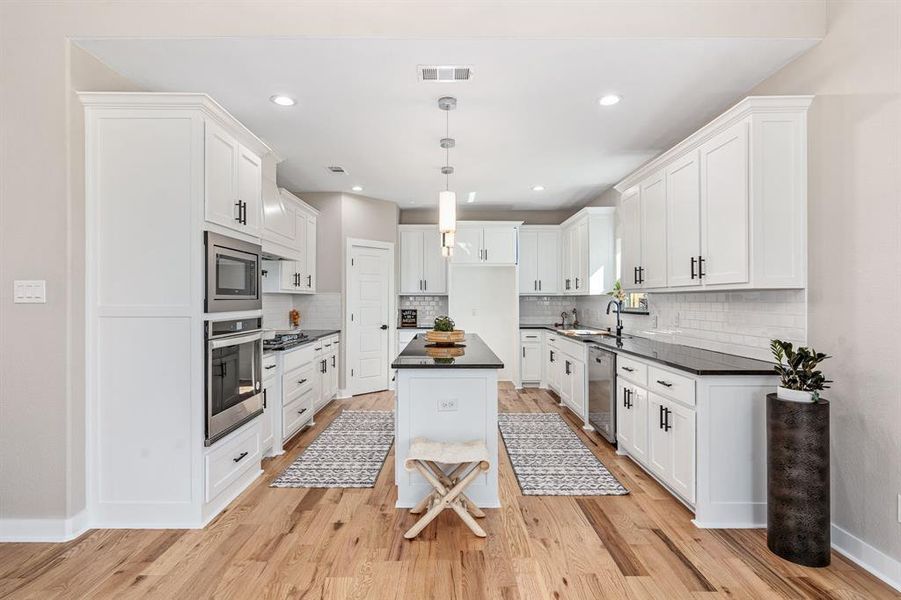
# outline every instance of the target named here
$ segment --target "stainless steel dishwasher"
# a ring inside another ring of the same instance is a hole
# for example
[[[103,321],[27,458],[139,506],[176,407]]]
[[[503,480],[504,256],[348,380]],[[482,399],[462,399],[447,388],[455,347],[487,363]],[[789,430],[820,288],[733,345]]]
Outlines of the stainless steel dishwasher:
[[[615,446],[616,442],[616,403],[615,396],[616,354],[597,345],[590,345],[589,350],[588,389],[588,415],[589,421],[596,431]]]

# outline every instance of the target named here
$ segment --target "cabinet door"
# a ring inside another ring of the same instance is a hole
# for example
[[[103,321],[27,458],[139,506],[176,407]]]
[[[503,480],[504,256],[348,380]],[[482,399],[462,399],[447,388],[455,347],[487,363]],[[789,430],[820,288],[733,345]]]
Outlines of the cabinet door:
[[[273,419],[274,407],[280,406],[281,402],[276,402],[277,398],[276,393],[278,390],[278,382],[277,378],[272,378],[267,382],[263,381],[264,414],[261,417],[261,445],[264,450],[270,448],[274,439],[273,430]]]
[[[649,412],[647,391],[642,388],[637,387],[633,387],[633,392],[630,399],[632,406],[630,410],[632,414],[633,427],[632,432],[632,442],[631,453],[634,458],[643,464],[647,464],[648,458]]]
[[[339,354],[336,350],[331,357],[331,395],[332,397],[336,396],[339,388]]]
[[[700,155],[701,254],[704,260],[702,283],[707,284],[730,284],[747,282],[749,276],[748,155],[748,143],[747,122],[740,122],[701,146]]]
[[[454,238],[454,250],[452,258],[453,262],[458,263],[477,263],[482,262],[482,229],[477,227],[461,227],[456,230]]]
[[[668,168],[666,177],[667,183],[666,207],[667,219],[667,286],[672,287],[697,285],[701,282],[697,277],[697,260],[700,255],[700,202],[698,153],[695,151],[676,161]]]
[[[634,429],[634,410],[630,409],[628,405],[630,399],[629,394],[632,386],[623,382],[618,379],[616,390],[617,440],[620,446],[631,454],[632,450],[632,441]]]
[[[400,261],[400,294],[417,294],[423,291],[423,230],[401,230],[400,235],[401,252]]]
[[[586,218],[573,228],[574,235],[571,248],[572,256],[571,261],[573,272],[575,291],[579,294],[587,294],[589,286],[588,276],[588,262],[589,224]]]
[[[560,289],[560,236],[559,231],[538,231],[537,236],[537,255],[536,259],[538,286],[538,292],[546,294],[557,294]],[[524,259],[522,251],[520,257],[520,268],[521,270]],[[520,231],[520,237],[524,233]]]
[[[485,227],[483,231],[483,258],[484,262],[494,264],[516,264],[517,228],[505,226],[506,227]]]
[[[662,288],[666,286],[667,241],[666,218],[666,183],[664,171],[662,170],[641,183],[640,199],[641,203],[641,263],[640,280],[642,288]]]
[[[574,292],[573,285],[573,278],[572,273],[573,271],[571,259],[572,235],[573,228],[570,227],[562,231],[562,265],[561,282],[564,294],[570,294]]]
[[[423,231],[423,240],[422,244],[423,254],[422,259],[423,271],[424,291],[430,294],[447,294],[447,263],[441,252],[441,237],[436,228]]]
[[[295,263],[295,269],[299,275],[297,291],[306,291],[306,285],[305,277],[307,270],[308,259],[307,238],[307,215],[299,210],[295,210],[296,231],[294,245],[300,257]]]
[[[531,230],[521,230],[519,238],[519,292],[521,295],[534,294],[538,293],[538,281],[539,277],[538,273],[539,251],[539,235],[537,231]]]
[[[299,276],[298,263],[295,261],[278,261],[280,288],[282,291],[293,292],[299,291]]]
[[[637,269],[641,264],[641,223],[640,194],[637,187],[622,196],[620,207],[621,229],[621,281],[624,288],[629,289],[639,288],[637,273]]]
[[[560,388],[559,393],[562,403],[566,405],[571,405],[572,401],[573,388],[572,383],[572,360],[568,357],[562,354],[559,359],[560,361]]]
[[[243,231],[254,236],[260,236],[261,232],[262,210],[262,172],[261,159],[249,149],[239,145],[239,149],[237,173],[237,199],[245,203],[243,214],[244,220]]]
[[[521,380],[525,382],[535,382],[541,380],[541,344],[527,343],[521,344]]]
[[[671,436],[664,429],[665,410],[669,402],[653,393],[647,393],[648,415],[648,461],[647,466],[664,481],[668,481],[672,470],[672,459]]]
[[[554,391],[560,394],[560,355],[557,349],[548,347],[546,351],[547,359],[547,370],[548,386]]]
[[[208,120],[205,125],[204,173],[205,187],[205,220],[237,230],[242,230],[239,214],[237,192],[237,170],[239,146],[236,141],[224,130]]]
[[[667,407],[670,411],[669,416],[670,429],[668,433],[671,439],[672,457],[672,463],[670,478],[668,482],[677,493],[692,504],[695,500],[695,439],[696,433],[695,412],[671,401]]]
[[[282,195],[275,182],[267,179],[263,179],[262,197],[263,211],[263,227],[262,234],[263,240],[272,242],[289,248],[296,249],[296,212],[293,204]]]
[[[586,370],[584,361],[574,360],[572,362],[570,378],[572,381],[571,404],[578,417],[584,420],[586,403]]]
[[[317,270],[317,218],[312,215],[306,215],[305,253],[305,259],[300,280],[301,288],[308,292],[316,292]]]

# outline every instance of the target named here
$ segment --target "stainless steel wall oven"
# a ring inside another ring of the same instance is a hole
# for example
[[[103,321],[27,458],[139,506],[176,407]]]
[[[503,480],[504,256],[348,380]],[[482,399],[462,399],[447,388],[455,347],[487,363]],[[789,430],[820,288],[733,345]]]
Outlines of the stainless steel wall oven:
[[[252,318],[222,321],[211,321],[206,323],[206,412],[206,446],[210,444],[262,413],[264,406],[262,388],[262,318]]]

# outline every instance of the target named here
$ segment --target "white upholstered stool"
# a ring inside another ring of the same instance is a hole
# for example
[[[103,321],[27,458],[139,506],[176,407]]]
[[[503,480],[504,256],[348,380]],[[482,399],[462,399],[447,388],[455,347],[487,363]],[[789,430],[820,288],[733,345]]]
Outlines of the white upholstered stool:
[[[405,534],[405,538],[413,539],[433,520],[448,507],[454,510],[472,531],[479,537],[485,537],[486,533],[472,517],[485,517],[481,509],[465,495],[464,491],[480,473],[490,469],[489,455],[486,445],[481,441],[455,443],[431,441],[424,438],[415,438],[411,444],[404,465],[408,471],[416,470],[435,488],[411,510],[411,514],[421,514],[428,506],[428,511]],[[455,465],[450,473],[445,473],[436,463]]]

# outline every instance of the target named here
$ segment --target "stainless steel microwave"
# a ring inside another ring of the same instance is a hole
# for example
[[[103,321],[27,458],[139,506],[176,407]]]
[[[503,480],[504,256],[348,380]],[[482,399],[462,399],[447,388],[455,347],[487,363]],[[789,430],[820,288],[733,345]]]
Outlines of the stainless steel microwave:
[[[254,310],[262,309],[261,279],[262,257],[262,247],[258,245],[211,232],[205,232],[206,263],[206,286],[205,309],[207,313]]]

